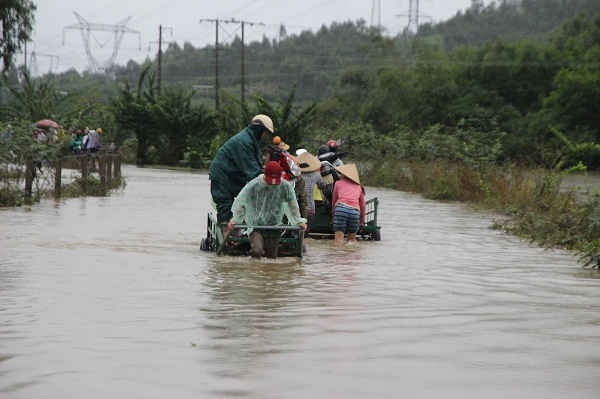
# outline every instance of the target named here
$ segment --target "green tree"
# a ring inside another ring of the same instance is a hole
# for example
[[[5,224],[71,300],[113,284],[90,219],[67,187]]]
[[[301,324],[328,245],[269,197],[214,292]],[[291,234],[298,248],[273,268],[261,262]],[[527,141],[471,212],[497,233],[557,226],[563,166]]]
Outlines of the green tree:
[[[0,58],[2,58],[2,74],[4,75],[10,68],[15,53],[20,50],[24,43],[30,40],[34,22],[34,14],[36,7],[32,0],[3,0],[0,5]]]
[[[151,143],[157,139],[158,132],[155,126],[153,118],[152,105],[156,103],[156,94],[154,88],[154,75],[150,73],[150,65],[142,71],[139,77],[136,90],[132,91],[128,84],[124,84],[120,89],[119,95],[115,98],[111,102],[116,121],[119,126],[134,133],[137,140],[137,146],[136,165],[142,166],[148,163],[148,148]]]
[[[137,150],[136,163],[141,167],[149,162],[149,149],[154,149],[157,153],[157,158],[152,160],[167,164],[176,164],[183,159],[185,150],[193,150],[206,153],[210,140],[216,133],[213,115],[203,106],[197,106],[192,103],[193,91],[175,87],[165,87],[160,94],[155,90],[155,76],[150,70],[150,64],[142,72],[138,80],[137,89],[132,91],[127,84],[122,87],[118,96],[112,102],[112,107],[117,125],[134,133],[137,140]]]
[[[596,142],[600,141],[600,105],[598,101],[598,94],[600,90],[600,67],[598,63],[600,56],[600,13],[592,17],[588,16],[581,16],[567,22],[558,30],[552,39],[552,43],[560,54],[563,61],[561,69],[555,76],[553,82],[553,89],[545,98],[543,104],[544,111],[550,112],[553,117],[554,123],[562,129],[569,138],[589,140]]]
[[[43,78],[37,79],[32,79],[26,71],[22,74],[23,80],[20,86],[14,87],[9,87],[15,101],[11,107],[9,107],[12,111],[12,116],[22,118],[33,122],[41,119],[48,118],[58,119],[57,106],[64,100],[64,96],[61,96],[55,88],[52,82],[48,79]]]
[[[167,87],[161,93],[152,107],[154,120],[159,131],[159,137],[163,142],[163,147],[161,153],[161,162],[168,164],[177,164],[183,157],[186,149],[193,150],[199,153],[203,156],[207,154],[207,145],[212,137],[216,132],[214,121],[214,116],[204,105],[192,105],[193,91],[181,88]]]
[[[225,132],[219,136],[218,142],[213,143],[213,150],[219,147],[227,138],[236,133],[249,123],[250,119],[257,114],[266,114],[272,119],[275,129],[275,134],[280,136],[293,149],[299,147],[304,138],[310,135],[311,126],[317,115],[317,108],[316,103],[303,106],[297,104],[295,89],[282,101],[270,101],[259,95],[254,96],[253,101],[243,105],[236,99],[230,96],[226,96],[224,105],[218,115],[220,132]]]

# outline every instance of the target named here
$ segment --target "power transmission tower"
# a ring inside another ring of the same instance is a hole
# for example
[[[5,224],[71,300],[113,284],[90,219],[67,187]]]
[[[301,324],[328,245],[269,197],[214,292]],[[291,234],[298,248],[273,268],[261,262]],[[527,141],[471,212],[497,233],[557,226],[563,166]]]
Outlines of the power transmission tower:
[[[53,69],[58,67],[59,57],[56,55],[49,54],[45,54],[34,51],[32,51],[30,57],[30,62],[31,72],[32,76],[36,76],[39,72],[38,63],[38,57],[45,57],[50,59],[50,64],[48,69],[48,73],[52,73]]]
[[[370,23],[371,27],[376,26],[376,27],[380,32],[382,28],[381,19],[381,0],[372,0],[371,18]]]
[[[419,0],[409,0],[409,8],[408,13],[397,14],[396,17],[408,17],[408,23],[405,29],[408,32],[417,33],[420,22],[420,19],[425,18],[431,20],[433,19],[427,15],[421,14]]]
[[[113,65],[118,53],[124,34],[129,33],[138,35],[139,47],[141,51],[141,36],[139,31],[130,29],[126,25],[132,17],[128,17],[114,25],[107,24],[91,23],[74,11],[75,16],[78,21],[77,24],[70,25],[63,28],[63,46],[65,42],[65,36],[66,30],[75,29],[80,31],[91,70],[95,72],[102,72],[109,68]],[[111,55],[105,62],[101,63],[94,57],[90,44],[90,35],[96,40],[92,33],[93,31],[110,32],[114,32],[113,49]]]
[[[419,20],[419,0],[409,0],[408,22],[407,29],[413,32],[418,32]]]

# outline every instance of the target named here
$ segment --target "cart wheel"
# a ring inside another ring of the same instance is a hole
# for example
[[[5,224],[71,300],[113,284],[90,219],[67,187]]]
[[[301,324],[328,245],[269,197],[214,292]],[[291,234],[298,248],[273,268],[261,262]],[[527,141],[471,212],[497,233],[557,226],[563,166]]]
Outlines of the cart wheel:
[[[371,239],[375,241],[380,241],[381,239],[381,233],[379,229],[372,233]]]

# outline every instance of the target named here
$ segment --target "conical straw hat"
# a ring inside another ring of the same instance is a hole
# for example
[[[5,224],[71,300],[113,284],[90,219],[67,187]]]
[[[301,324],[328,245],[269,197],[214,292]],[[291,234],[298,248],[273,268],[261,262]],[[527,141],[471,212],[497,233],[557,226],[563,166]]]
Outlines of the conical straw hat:
[[[356,183],[360,185],[360,180],[358,171],[355,164],[345,164],[336,168],[337,171],[349,179]]]
[[[302,172],[307,173],[316,171],[320,169],[321,163],[318,158],[308,152],[304,152],[296,157],[297,162]]]

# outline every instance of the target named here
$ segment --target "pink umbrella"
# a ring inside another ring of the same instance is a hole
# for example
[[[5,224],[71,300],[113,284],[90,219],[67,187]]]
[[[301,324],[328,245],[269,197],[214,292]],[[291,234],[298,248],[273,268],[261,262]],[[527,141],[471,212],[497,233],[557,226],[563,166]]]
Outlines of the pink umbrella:
[[[39,128],[46,128],[51,127],[56,129],[60,128],[59,127],[58,123],[52,120],[48,119],[44,119],[37,122],[36,122],[35,126]]]

